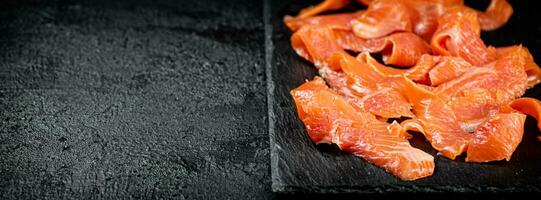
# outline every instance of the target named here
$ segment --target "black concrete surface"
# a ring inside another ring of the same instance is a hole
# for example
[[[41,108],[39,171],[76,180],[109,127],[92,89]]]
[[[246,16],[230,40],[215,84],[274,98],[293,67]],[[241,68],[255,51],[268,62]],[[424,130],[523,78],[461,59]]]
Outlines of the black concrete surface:
[[[0,199],[95,199],[99,198],[118,199],[132,198],[199,199],[266,199],[271,198],[264,57],[264,31],[261,2],[245,0],[213,1],[209,0],[187,1],[164,0],[152,1],[116,0],[82,1],[2,0],[0,4]]]

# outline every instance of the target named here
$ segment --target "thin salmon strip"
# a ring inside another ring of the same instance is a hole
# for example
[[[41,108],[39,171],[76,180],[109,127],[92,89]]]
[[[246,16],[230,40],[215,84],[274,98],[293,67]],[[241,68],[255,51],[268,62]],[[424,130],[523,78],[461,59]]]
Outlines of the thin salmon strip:
[[[415,34],[406,32],[404,33],[396,33],[380,39],[370,40],[364,45],[372,48],[371,52],[381,52],[384,63],[388,65],[393,65],[399,67],[410,67],[416,64],[419,59],[423,54],[427,54],[431,52],[429,45],[421,38]]]
[[[432,86],[436,86],[448,81],[452,80],[468,71],[472,66],[470,63],[459,57],[447,56],[440,56],[438,60],[437,64],[433,67],[431,69],[428,73],[429,78]]]
[[[429,41],[433,34],[436,30],[438,26],[438,18],[445,13],[447,8],[455,6],[463,6],[463,0],[409,0],[404,2],[417,11],[419,17],[418,21],[414,22],[413,32],[417,34],[425,40]]]
[[[347,101],[364,111],[369,112],[379,117],[386,119],[390,118],[411,117],[415,117],[411,111],[411,105],[397,89],[386,88],[376,89],[377,85],[364,85],[367,89],[363,91],[359,91],[357,84],[363,84],[361,80],[355,85],[356,74],[365,75],[375,72],[368,67],[366,73],[362,73],[356,70],[357,67],[362,67],[363,65],[358,62],[352,62],[353,57],[343,53],[338,53],[331,58],[331,65],[341,69],[345,67],[347,72],[338,71],[340,72],[333,71],[329,68],[320,69],[320,73],[325,79],[331,88],[346,98]]]
[[[394,32],[405,31],[412,32],[413,22],[417,17],[417,13],[400,0],[375,0],[370,3],[368,9],[364,12],[356,19],[351,22],[353,27],[353,32],[358,36],[365,39],[369,39],[382,37]]]
[[[291,18],[286,22],[286,26],[292,31],[296,31],[305,25],[323,25],[331,27],[332,29],[351,30],[351,21],[359,16],[363,11],[359,11],[354,13],[347,13],[335,14],[315,16],[303,18]]]
[[[306,25],[292,35],[291,39],[291,43],[293,48],[297,54],[309,61],[315,64],[318,69],[328,66],[327,61],[331,55],[337,52],[342,52],[343,48],[336,42],[332,27],[324,26]]]
[[[446,56],[434,56],[427,54],[423,54],[417,61],[416,65],[408,69],[398,69],[386,66],[379,63],[372,57],[366,51],[357,56],[357,60],[365,62],[371,66],[383,75],[387,77],[400,77],[404,76],[416,82],[435,86],[453,79],[461,75],[470,69],[473,66],[460,57]]]
[[[405,96],[413,106],[414,113],[417,117],[415,123],[410,120],[410,127],[422,127],[422,129],[416,128],[416,131],[423,130],[421,132],[430,143],[434,149],[438,150],[441,155],[453,160],[465,151],[473,135],[470,134],[462,129],[452,110],[448,107],[444,101],[432,92],[419,87],[417,84],[406,78],[405,81]],[[416,125],[411,125],[416,123]]]
[[[361,38],[349,31],[335,31],[336,38],[338,42],[344,49],[351,50],[355,52],[370,52],[372,53],[381,52],[384,63],[389,65],[393,65],[399,67],[410,67],[416,64],[417,60],[424,54],[427,54],[431,52],[429,45],[420,37],[412,33],[397,33],[386,36],[382,38],[367,40]]]
[[[483,88],[489,90],[491,94],[495,95],[499,105],[501,105],[515,98],[522,96],[527,88],[527,75],[524,68],[529,54],[521,48],[518,48],[513,51],[508,52],[506,55],[502,55],[499,59],[482,67],[474,68],[461,76],[453,80],[441,85],[436,88],[436,93],[445,97],[445,100],[448,100],[459,95],[464,91],[476,88]]]
[[[407,117],[411,118],[415,117],[411,110],[412,109],[411,105],[403,95],[397,90],[389,88],[385,88],[378,91],[369,94],[360,99],[359,103],[362,108],[367,111],[377,116],[385,119],[392,118],[396,118]]]
[[[468,146],[467,153],[466,162],[486,162],[502,160],[504,159],[508,161],[510,160],[513,153],[522,140],[524,129],[524,124],[526,116],[522,114],[514,112],[515,113],[500,113],[491,118],[476,129],[474,134],[474,138]]]
[[[505,0],[492,0],[485,12],[478,12],[478,16],[480,25],[482,30],[487,31],[494,30],[504,25],[509,19],[513,13],[513,9],[511,5]]]
[[[366,63],[360,61],[346,53],[340,52],[333,55],[329,60],[329,65],[334,69],[338,69],[344,72],[348,78],[347,83],[349,88],[358,96],[364,96],[377,91],[383,88],[393,88],[402,91],[403,89],[403,83],[402,78],[394,77],[386,77],[381,74],[376,70]]]
[[[390,35],[386,37],[370,40],[366,40],[358,37],[348,30],[341,29],[326,25],[305,25],[291,36],[291,43],[295,51],[302,57],[315,64],[317,68],[321,68],[327,66],[329,57],[333,54],[339,52],[344,52],[344,49],[356,51],[381,52],[385,63],[405,67],[414,65],[421,56],[430,52],[428,44],[415,34],[411,33],[398,33]]]
[[[525,59],[527,56],[526,52],[521,49],[517,49],[511,52],[486,66],[473,68],[457,78],[438,86],[433,92],[443,99],[454,113],[464,131],[471,132],[485,120],[499,112],[499,108],[514,99],[523,95],[527,88],[527,76],[524,69]]]
[[[397,123],[389,124],[377,120],[374,115],[367,113],[359,112],[342,97],[333,91],[327,88],[323,79],[316,77],[313,81],[307,82],[290,92],[293,97],[296,105],[299,117],[303,122],[311,138],[316,144],[325,143],[336,143],[340,149],[363,158],[368,161],[382,168],[403,180],[414,180],[432,175],[434,168],[434,161],[432,156],[422,151],[411,146],[407,140],[400,135],[401,127]]]
[[[437,55],[454,56],[458,56],[463,58],[467,61],[476,66],[482,66],[496,59],[496,56],[494,50],[487,47],[481,39],[480,36],[480,28],[477,18],[477,14],[474,10],[463,7],[456,7],[452,9],[448,9],[448,12],[438,18],[439,25],[431,40],[432,51]]]
[[[359,61],[366,63],[374,69],[381,74],[386,77],[400,77],[405,76],[410,79],[416,82],[429,83],[428,76],[429,71],[434,67],[439,59],[439,57],[426,54],[421,55],[416,64],[416,65],[408,69],[398,69],[381,64],[376,60],[367,52],[363,52],[356,57]]]
[[[531,98],[525,98],[527,97],[523,98],[516,99],[510,102],[509,106],[514,109],[518,111],[533,117],[537,120],[538,124],[537,124],[540,131],[541,131],[541,101]]]
[[[502,47],[497,47],[496,49],[496,53],[498,57],[504,56],[508,54],[513,51],[517,51],[517,49],[520,49],[525,52],[523,52],[526,60],[525,61],[526,63],[524,67],[527,75],[528,77],[528,87],[532,87],[540,82],[541,82],[541,69],[535,62],[530,52],[527,48],[520,45],[512,45],[514,46]]]
[[[294,17],[290,16],[285,16],[283,21],[287,26],[291,28],[294,27],[298,27],[295,25],[299,19],[303,19],[311,17],[326,11],[330,11],[335,10],[342,8],[351,2],[349,1],[351,0],[326,0],[314,6],[309,7],[301,10],[298,15]]]

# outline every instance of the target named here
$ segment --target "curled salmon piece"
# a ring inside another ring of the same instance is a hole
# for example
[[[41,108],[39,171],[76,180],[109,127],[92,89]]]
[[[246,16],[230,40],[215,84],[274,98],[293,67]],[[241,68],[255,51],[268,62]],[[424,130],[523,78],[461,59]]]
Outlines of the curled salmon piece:
[[[512,51],[510,51],[496,60],[482,67],[477,67],[468,71],[461,76],[453,80],[438,86],[435,91],[447,100],[458,97],[460,95],[465,91],[473,89],[485,89],[495,96],[496,103],[498,107],[514,99],[523,95],[528,86],[527,81],[528,78],[525,69],[526,62],[529,54],[521,48],[516,48]]]
[[[540,101],[536,99],[524,97],[524,98],[515,99],[509,103],[509,106],[513,109],[533,117],[537,120],[538,124],[537,124],[540,131],[541,131],[541,101]],[[540,139],[541,141],[541,136]]]
[[[333,66],[330,68],[341,70],[348,77],[347,84],[348,86],[354,94],[361,97],[377,91],[383,88],[392,88],[401,91],[403,90],[403,83],[402,78],[394,77],[386,77],[366,63],[360,61],[346,53],[340,52],[333,55],[329,60],[329,66]]]
[[[406,32],[402,33],[395,33],[381,38],[366,40],[356,36],[356,35],[349,31],[335,31],[336,37],[339,44],[345,49],[357,52],[364,52],[364,51],[373,53],[377,52],[381,52],[384,63],[389,65],[393,65],[399,67],[410,67],[416,64],[417,60],[424,54],[427,54],[431,52],[429,45],[421,38],[415,34]]]
[[[514,46],[502,47],[497,47],[496,49],[496,53],[498,57],[504,56],[514,51],[524,51],[523,54],[525,58],[525,63],[526,61],[524,68],[528,77],[528,87],[532,87],[540,82],[541,82],[541,69],[535,62],[532,55],[531,54],[527,48],[521,45],[512,45]]]
[[[476,128],[474,133],[474,137],[468,145],[466,162],[486,162],[502,160],[510,160],[513,153],[522,140],[524,129],[524,123],[527,116],[516,112],[510,113],[498,113]]]
[[[286,25],[291,28],[294,27],[298,27],[294,24],[298,23],[299,20],[308,18],[319,14],[326,11],[330,11],[339,9],[344,7],[345,6],[350,3],[350,0],[326,0],[316,5],[302,9],[297,16],[294,17],[290,16],[285,16],[283,20]]]
[[[412,31],[413,23],[418,17],[416,11],[411,8],[401,0],[375,0],[368,5],[368,9],[357,18],[351,22],[353,27],[353,32],[358,36],[365,39],[370,39],[385,36],[394,32],[405,31],[410,32]]]
[[[430,53],[430,48],[428,44],[421,38],[415,34],[411,33],[403,32],[405,33],[398,33],[392,34],[386,37],[378,39],[370,40],[364,45],[369,48],[369,52],[381,52],[384,63],[389,65],[393,65],[399,67],[409,67],[415,65],[419,59],[422,55]]]
[[[406,117],[415,117],[411,111],[411,106],[401,93],[399,89],[401,85],[396,85],[392,88],[380,87],[380,84],[386,85],[389,84],[381,81],[375,82],[370,81],[382,77],[370,68],[359,68],[367,66],[363,63],[355,60],[355,58],[345,53],[337,53],[330,58],[330,66],[340,69],[337,71],[333,71],[329,68],[320,69],[320,73],[334,90],[346,97],[347,100],[362,110],[373,114],[384,119]],[[396,82],[401,79],[394,78]]]
[[[328,60],[330,56],[337,52],[342,52],[343,48],[339,45],[335,39],[335,36],[332,28],[328,26],[305,25],[291,36],[291,43],[293,48],[297,54],[309,61],[315,64],[318,69],[328,66],[327,60]]]
[[[327,65],[328,58],[333,54],[337,52],[344,52],[344,49],[352,50],[358,52],[362,51],[375,52],[381,52],[383,59],[386,64],[391,64],[396,66],[405,67],[414,65],[421,56],[430,52],[429,46],[426,42],[416,35],[412,33],[398,33],[382,38],[366,40],[356,36],[349,30],[337,28],[335,26],[319,25],[305,25],[291,36],[291,43],[295,51],[302,57],[315,64],[317,68],[321,68]]]
[[[504,25],[509,19],[513,13],[513,9],[511,5],[505,0],[491,0],[491,2],[487,8],[484,12],[478,12],[478,16],[480,25],[482,30],[487,31],[494,30]]]
[[[427,84],[429,83],[428,74],[430,70],[436,65],[439,56],[434,56],[427,54],[423,54],[418,60],[415,66],[408,69],[398,69],[381,64],[376,60],[367,52],[363,52],[357,56],[357,59],[362,62],[364,62],[371,66],[372,68],[381,74],[386,77],[400,77],[404,76],[416,82]]]
[[[474,10],[463,7],[453,7],[452,9],[448,9],[446,14],[444,14],[438,18],[438,27],[431,40],[431,44],[432,50],[435,54],[447,56],[458,56],[463,58],[467,61],[476,66],[482,66],[496,59],[496,54],[494,49],[488,48],[480,38],[480,27],[477,18],[477,14]]]
[[[527,55],[521,49],[517,49],[511,52],[486,66],[473,68],[462,75],[448,82],[442,84],[435,88],[434,93],[444,100],[454,113],[462,128],[468,132],[472,132],[489,117],[493,116],[499,112],[500,107],[512,100],[523,95],[527,88],[527,76],[524,69],[525,62]]]
[[[358,105],[368,112],[385,119],[407,117],[412,118],[416,116],[411,112],[412,107],[407,100],[398,90],[389,88],[385,88],[369,94],[360,99]]]
[[[429,71],[428,75],[432,86],[437,86],[445,82],[447,82],[456,78],[468,71],[472,66],[469,62],[459,57],[447,56],[439,56],[438,59],[437,64]]]
[[[297,109],[298,115],[305,125],[309,135],[316,144],[323,143],[335,143],[339,148],[362,158],[382,168],[403,180],[415,180],[432,175],[434,170],[434,161],[432,156],[422,151],[411,146],[401,133],[402,129],[398,123],[389,124],[379,121],[372,114],[358,111],[342,97],[327,87],[321,78],[316,77],[313,81],[307,82],[290,92],[294,99]]]
[[[291,31],[296,31],[305,25],[323,25],[331,27],[332,29],[347,30],[351,30],[351,21],[359,16],[363,11],[359,11],[352,13],[347,13],[335,14],[315,16],[304,18],[293,18],[287,21],[286,24]]]
[[[404,94],[408,100],[413,106],[414,114],[418,117],[413,121],[408,121],[408,126],[406,127],[415,128],[410,130],[421,132],[430,143],[434,149],[438,150],[441,155],[453,160],[464,152],[474,135],[472,135],[462,129],[452,109],[440,98],[432,92],[421,87],[409,79],[405,78],[405,90]]]
[[[438,18],[445,13],[447,8],[455,6],[463,6],[463,0],[406,0],[408,1],[403,1],[409,5],[409,6],[417,11],[419,17],[417,21],[414,22],[413,31],[424,39],[429,41],[433,34],[436,30],[438,26]]]
[[[399,77],[404,76],[418,83],[428,84],[434,86],[436,86],[440,84],[451,80],[461,75],[471,68],[473,66],[460,57],[446,56],[434,56],[427,54],[423,54],[418,60],[416,65],[408,69],[398,69],[386,66],[379,63],[372,57],[366,51],[357,56],[357,59],[367,63],[384,76],[389,77]]]

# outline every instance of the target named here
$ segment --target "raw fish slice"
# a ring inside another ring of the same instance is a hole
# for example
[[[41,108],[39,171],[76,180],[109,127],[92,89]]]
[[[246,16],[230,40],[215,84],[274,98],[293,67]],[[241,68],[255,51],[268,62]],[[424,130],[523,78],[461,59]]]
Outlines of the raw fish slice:
[[[505,0],[491,0],[491,2],[487,9],[483,12],[478,12],[478,16],[480,25],[482,30],[487,31],[494,30],[504,25],[509,19],[513,13],[513,9],[511,5]]]
[[[396,32],[403,31],[412,32],[413,22],[417,17],[417,12],[399,0],[375,0],[368,5],[368,9],[364,12],[356,19],[352,21],[353,31],[359,37],[366,39],[378,38]]]
[[[512,52],[517,50],[520,49],[524,51],[525,61],[526,62],[524,67],[527,75],[528,77],[528,87],[532,87],[538,83],[541,82],[541,69],[535,62],[532,55],[531,54],[527,48],[520,45],[514,45],[512,46],[504,47],[500,47],[496,48],[496,53],[498,57],[501,57],[507,55]]]
[[[504,159],[508,161],[510,160],[511,156],[522,139],[524,128],[523,128],[526,116],[516,112],[510,113],[500,113],[492,117],[475,129],[474,137],[468,146],[467,153],[466,162],[486,162],[502,160]]]
[[[405,76],[410,79],[416,82],[429,83],[428,74],[431,68],[435,66],[437,61],[439,60],[439,56],[434,56],[427,54],[423,54],[418,60],[415,66],[408,69],[398,69],[380,64],[380,63],[373,58],[369,53],[363,52],[357,56],[357,59],[362,62],[366,63],[374,69],[381,74],[386,77],[400,77]]]
[[[402,91],[403,89],[403,82],[402,78],[396,77],[386,77],[381,74],[376,70],[366,63],[360,61],[346,53],[339,52],[333,55],[329,60],[329,65],[334,69],[338,69],[344,72],[348,78],[347,84],[350,89],[358,96],[364,96],[377,91],[383,88],[393,88]]]
[[[389,88],[385,88],[378,91],[369,94],[360,99],[359,103],[362,108],[367,111],[379,117],[386,119],[391,118],[395,118],[408,117],[410,118],[415,117],[411,111],[411,105],[399,91],[394,89]]]
[[[316,144],[323,143],[335,143],[344,151],[349,152],[381,167],[403,180],[414,180],[432,175],[434,168],[433,156],[411,146],[407,140],[400,133],[402,129],[397,123],[389,124],[377,120],[374,115],[369,113],[359,112],[342,97],[333,91],[326,87],[325,82],[320,78],[316,77],[313,81],[308,82],[293,90],[291,92],[296,104],[299,117],[304,123],[310,137]]]
[[[410,117],[415,117],[411,111],[411,105],[399,91],[391,88],[383,88],[380,90],[374,90],[373,92],[361,93],[353,91],[348,84],[348,78],[346,73],[333,71],[329,68],[325,68],[318,70],[332,89],[344,97],[350,103],[356,106],[360,110],[368,112],[385,119],[391,118]]]
[[[331,27],[332,29],[351,30],[351,21],[360,15],[363,11],[357,11],[359,12],[351,13],[335,14],[315,16],[304,18],[293,18],[286,21],[286,24],[291,31],[296,31],[305,25],[323,25]]]
[[[405,90],[404,94],[409,101],[413,106],[414,114],[418,117],[413,121],[409,121],[409,127],[423,127],[414,129],[416,131],[420,131],[431,144],[434,149],[438,150],[441,155],[453,160],[464,152],[473,135],[463,130],[457,120],[452,110],[446,105],[444,101],[433,93],[420,87],[415,83],[408,79],[404,79],[405,85]]]
[[[430,81],[431,85],[434,86],[440,85],[442,83],[449,81],[458,77],[468,71],[472,66],[470,63],[459,57],[447,56],[441,56],[438,60],[437,64],[432,68],[428,74]]]
[[[522,98],[516,99],[510,102],[509,106],[514,109],[518,111],[533,117],[537,120],[538,124],[537,124],[540,131],[541,131],[541,101],[540,101],[536,99],[524,97],[525,98]],[[540,139],[541,141],[541,136]]]
[[[413,32],[417,34],[429,42],[433,34],[436,30],[438,26],[437,18],[445,13],[447,8],[455,6],[463,6],[463,0],[410,0],[405,2],[411,7],[417,11],[419,17],[418,21],[414,22]]]
[[[298,15],[294,17],[290,16],[285,16],[283,20],[288,27],[297,27],[294,25],[290,26],[289,24],[294,24],[296,20],[308,18],[319,14],[326,11],[337,10],[344,7],[345,6],[350,3],[350,0],[326,0],[316,5],[308,7],[301,10]]]
[[[448,12],[438,18],[439,25],[431,40],[431,44],[432,50],[435,54],[449,56],[458,56],[463,58],[475,66],[482,66],[496,59],[496,56],[494,50],[488,48],[480,38],[480,28],[477,18],[477,14],[474,10],[463,7],[455,7],[452,9],[448,9]]]
[[[416,64],[417,60],[424,54],[430,53],[430,47],[424,40],[415,34],[406,32],[402,33],[395,33],[381,38],[366,40],[356,36],[356,35],[349,31],[339,31],[335,31],[337,41],[343,48],[357,52],[369,52],[373,53],[377,52],[381,52],[383,60],[385,64],[394,65],[398,67],[410,67]]]
[[[334,33],[331,27],[325,26],[305,25],[291,36],[291,43],[293,48],[297,54],[309,61],[313,63],[319,69],[323,68],[328,66],[327,60],[328,60],[330,56],[337,52],[342,52],[343,48],[339,45],[335,39]]]

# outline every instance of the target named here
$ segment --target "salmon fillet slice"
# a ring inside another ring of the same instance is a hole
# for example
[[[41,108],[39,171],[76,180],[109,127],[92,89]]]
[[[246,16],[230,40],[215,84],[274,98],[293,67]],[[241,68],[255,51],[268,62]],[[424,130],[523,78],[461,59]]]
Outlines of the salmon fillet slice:
[[[432,175],[434,168],[434,161],[432,156],[422,151],[411,146],[401,133],[402,129],[398,123],[389,124],[379,121],[372,114],[358,111],[341,96],[327,87],[322,79],[317,77],[312,81],[307,82],[290,92],[293,97],[296,105],[299,117],[304,123],[310,137],[316,144],[323,143],[335,143],[339,148],[362,158],[382,168],[403,180],[414,180]]]

